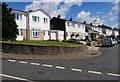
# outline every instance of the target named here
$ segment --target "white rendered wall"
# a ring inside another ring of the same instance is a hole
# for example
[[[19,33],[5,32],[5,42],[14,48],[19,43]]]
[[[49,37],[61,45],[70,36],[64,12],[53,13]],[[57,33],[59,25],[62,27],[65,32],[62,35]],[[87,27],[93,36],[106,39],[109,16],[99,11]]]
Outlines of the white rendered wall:
[[[30,24],[30,29],[35,29],[46,30],[50,30],[50,18],[45,14],[39,10],[40,11],[31,12],[29,15],[30,20],[29,18]],[[32,20],[32,16],[38,16],[39,18],[39,22],[34,21]],[[47,23],[44,23],[44,22],[43,18],[47,18]]]

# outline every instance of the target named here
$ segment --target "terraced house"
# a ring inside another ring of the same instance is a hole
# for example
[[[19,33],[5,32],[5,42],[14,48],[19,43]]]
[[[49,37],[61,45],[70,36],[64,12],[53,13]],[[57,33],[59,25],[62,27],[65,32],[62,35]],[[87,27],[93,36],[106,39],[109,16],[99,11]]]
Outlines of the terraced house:
[[[18,26],[19,34],[16,39],[17,40],[45,40],[49,39],[50,23],[50,17],[47,13],[40,9],[36,10],[35,10],[27,12],[18,10],[14,10],[11,12],[15,14],[15,20]]]
[[[88,24],[84,21],[83,23],[77,22],[72,20],[72,18],[68,19],[70,20],[65,19],[61,19],[59,14],[58,17],[53,17],[51,20],[51,17],[45,12],[41,9],[31,11],[27,12],[13,9],[12,13],[16,14],[15,15],[15,20],[18,26],[19,34],[16,39],[17,40],[46,40],[50,39],[55,40],[61,40],[73,38],[83,39],[87,39],[92,40],[99,37],[99,35],[109,36],[111,35],[115,35],[115,36],[119,35],[119,31],[115,29],[109,28],[105,28],[101,26],[95,26],[91,24],[93,23]]]
[[[53,17],[51,20],[51,30],[55,30],[64,31],[64,39],[68,39],[72,37],[72,38],[76,38],[85,39],[85,25],[78,22],[72,20],[72,18],[69,19],[71,20],[61,19],[60,16],[57,17]]]

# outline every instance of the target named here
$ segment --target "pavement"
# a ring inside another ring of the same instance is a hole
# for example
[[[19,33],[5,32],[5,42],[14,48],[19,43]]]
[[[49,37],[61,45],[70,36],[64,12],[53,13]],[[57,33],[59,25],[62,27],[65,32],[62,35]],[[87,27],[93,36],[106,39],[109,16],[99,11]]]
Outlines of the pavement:
[[[86,50],[82,52],[77,52],[69,54],[63,55],[31,55],[19,54],[5,53],[0,54],[3,56],[0,56],[0,58],[5,59],[13,59],[28,60],[32,60],[30,59],[35,60],[58,60],[71,59],[75,59],[88,58],[95,57],[101,55],[102,53],[103,52],[99,51],[99,47],[97,47],[87,46],[87,50]]]

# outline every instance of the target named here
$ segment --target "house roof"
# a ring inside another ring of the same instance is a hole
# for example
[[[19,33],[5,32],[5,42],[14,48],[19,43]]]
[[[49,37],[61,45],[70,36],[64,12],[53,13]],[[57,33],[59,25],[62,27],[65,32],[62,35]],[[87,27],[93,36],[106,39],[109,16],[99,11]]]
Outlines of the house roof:
[[[90,26],[92,25],[84,25],[87,27],[85,28],[89,30],[89,33],[100,33],[100,32],[93,30],[92,30]]]
[[[25,13],[29,13],[34,12],[41,10],[40,11],[45,14],[50,18],[51,18],[49,14],[48,14],[44,11],[41,9],[33,10],[28,12],[19,10],[13,9],[11,10],[21,12]]]
[[[49,14],[48,14],[44,11],[42,9],[39,9],[35,10],[29,11],[29,13],[33,12],[40,11],[45,14],[50,18],[51,18]]]
[[[25,13],[29,13],[21,10],[11,9],[14,11],[22,12]]]

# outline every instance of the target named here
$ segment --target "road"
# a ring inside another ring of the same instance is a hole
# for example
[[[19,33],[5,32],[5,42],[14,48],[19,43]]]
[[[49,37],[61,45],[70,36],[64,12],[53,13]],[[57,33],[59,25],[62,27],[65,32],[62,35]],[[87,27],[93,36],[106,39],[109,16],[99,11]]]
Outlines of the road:
[[[22,60],[4,59],[2,60],[2,64],[3,71],[2,69],[2,74],[0,74],[3,78],[3,80],[22,80],[29,81],[46,80],[118,80],[118,79],[120,76],[118,70],[118,48],[120,45],[116,45],[112,47],[102,47],[99,49],[103,52],[102,55],[101,55],[97,57],[84,59],[74,60],[43,60]]]

